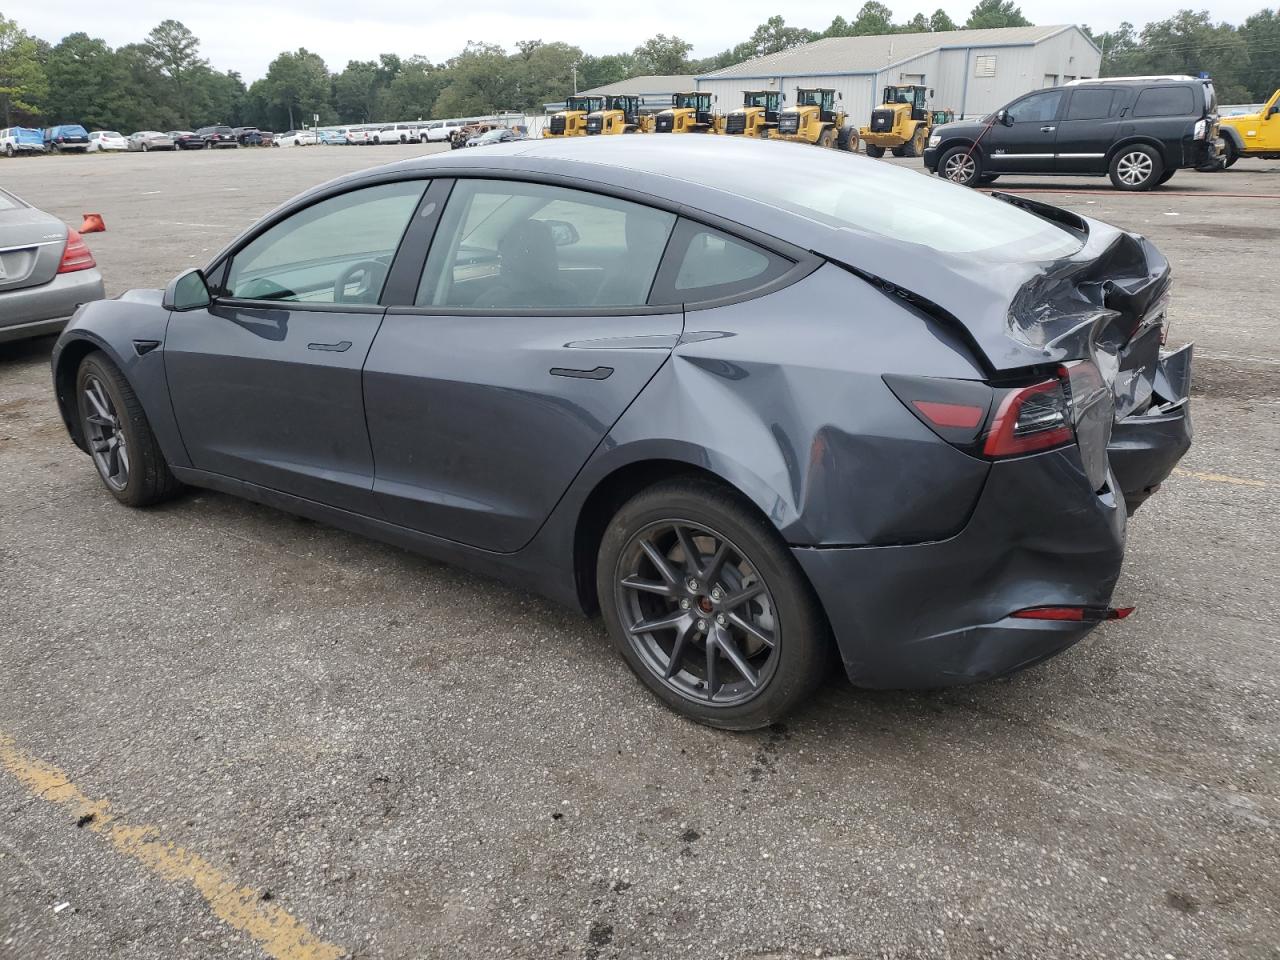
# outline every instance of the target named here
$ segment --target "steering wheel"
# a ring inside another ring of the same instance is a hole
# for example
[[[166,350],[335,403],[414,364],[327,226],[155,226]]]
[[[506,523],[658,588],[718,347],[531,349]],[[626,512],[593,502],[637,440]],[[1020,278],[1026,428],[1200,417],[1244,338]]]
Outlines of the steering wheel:
[[[387,273],[387,266],[378,260],[365,260],[348,267],[335,281],[333,289],[335,303],[371,303],[373,299],[365,299],[371,294],[376,298]],[[346,294],[346,288],[361,272],[366,275],[359,294],[349,298]]]

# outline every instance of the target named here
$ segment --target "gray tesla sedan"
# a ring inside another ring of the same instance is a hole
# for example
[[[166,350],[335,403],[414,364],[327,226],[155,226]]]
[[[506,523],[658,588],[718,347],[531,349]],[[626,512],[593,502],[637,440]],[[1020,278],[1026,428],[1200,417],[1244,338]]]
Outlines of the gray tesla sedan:
[[[0,343],[59,331],[79,306],[104,297],[103,281],[91,252],[80,236],[56,218],[33,207],[14,195],[0,189]]]
[[[1146,239],[1035,201],[979,193],[887,164],[791,144],[707,137],[536,140],[404,161],[318,186],[268,215],[198,271],[82,309],[57,343],[52,367],[63,420],[113,496],[132,507],[153,504],[187,484],[239,495],[500,576],[602,617],[617,648],[638,677],[669,706],[703,723],[740,730],[770,723],[808,697],[838,655],[852,683],[870,687],[935,687],[1003,675],[1053,655],[1126,610],[1111,598],[1123,557],[1127,513],[1155,490],[1189,446],[1190,349],[1163,351],[1169,265]]]

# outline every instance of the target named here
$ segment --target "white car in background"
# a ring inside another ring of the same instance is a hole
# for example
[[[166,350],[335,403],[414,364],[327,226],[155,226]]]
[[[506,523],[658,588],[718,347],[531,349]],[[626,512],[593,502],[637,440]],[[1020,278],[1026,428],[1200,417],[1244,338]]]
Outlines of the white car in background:
[[[369,141],[369,132],[361,128],[341,128],[340,132],[348,145],[366,145]]]
[[[277,134],[274,140],[275,145],[281,147],[291,147],[317,144],[319,140],[315,132],[310,130],[292,130]]]
[[[412,141],[416,142],[419,138],[418,128],[419,124],[399,123],[384,126],[373,133],[373,142],[380,144],[405,143]]]
[[[114,131],[94,131],[89,134],[88,152],[97,152],[101,151],[114,152],[126,152],[129,148],[128,140],[119,133]]]
[[[0,130],[0,153],[11,158],[22,153],[36,154],[45,152],[42,132],[36,128],[13,127]]]
[[[441,120],[428,123],[422,132],[421,142],[439,142],[449,140],[452,133],[466,124],[460,120]]]

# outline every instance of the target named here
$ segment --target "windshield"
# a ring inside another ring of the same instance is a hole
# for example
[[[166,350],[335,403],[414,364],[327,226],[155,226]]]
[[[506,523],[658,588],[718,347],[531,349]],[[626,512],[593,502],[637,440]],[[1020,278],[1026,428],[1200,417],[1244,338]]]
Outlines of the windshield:
[[[790,149],[752,151],[751,163],[717,163],[712,174],[706,169],[692,172],[687,178],[696,182],[705,177],[708,187],[747,197],[827,225],[912,243],[946,253],[1010,262],[1055,259],[1071,255],[1084,244],[1076,234],[1021,209],[978,192],[908,169],[879,162],[861,160],[833,151],[806,151],[802,169]],[[656,168],[654,172],[675,176],[670,169]]]
[[[676,106],[680,108],[699,109],[703,109],[700,102],[704,99],[709,99],[709,95],[687,94],[678,94],[676,101]]]
[[[798,96],[797,104],[803,106],[812,105],[820,105],[821,97],[819,91],[801,91]]]
[[[749,93],[744,96],[744,106],[751,107],[767,107],[769,95],[762,92],[760,93]]]

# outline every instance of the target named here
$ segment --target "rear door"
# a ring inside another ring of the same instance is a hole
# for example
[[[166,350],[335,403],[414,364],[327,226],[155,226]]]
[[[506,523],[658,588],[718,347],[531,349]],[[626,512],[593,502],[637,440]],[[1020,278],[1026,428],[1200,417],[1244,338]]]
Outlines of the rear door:
[[[364,367],[365,405],[377,473],[374,489],[380,507],[392,521],[436,536],[499,552],[513,552],[528,542],[613,424],[666,360],[684,328],[682,307],[649,305],[654,278],[676,219],[672,213],[598,194],[526,181],[458,180],[433,222],[415,223],[424,254],[411,274],[391,279],[406,305],[390,307]]]
[[[1058,119],[1066,91],[1058,88],[1038,91],[1016,100],[1006,108],[1009,124],[994,122],[982,139],[984,162],[989,173],[1036,173],[1055,172],[1056,166],[1055,157]]]
[[[1072,88],[1062,118],[1058,123],[1057,140],[1058,172],[1096,173],[1106,169],[1108,151],[1116,139],[1121,121],[1119,113],[1124,98],[1116,88],[1083,85]]]
[[[378,515],[372,494],[373,462],[364,416],[361,369],[385,312],[380,299],[387,272],[424,189],[423,181],[403,181],[355,189],[314,203],[269,226],[231,255],[209,308],[172,314],[163,348],[170,393],[186,449],[195,468],[364,514]]]

